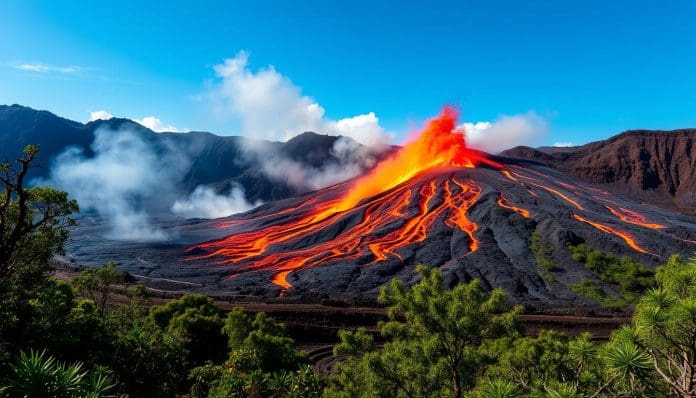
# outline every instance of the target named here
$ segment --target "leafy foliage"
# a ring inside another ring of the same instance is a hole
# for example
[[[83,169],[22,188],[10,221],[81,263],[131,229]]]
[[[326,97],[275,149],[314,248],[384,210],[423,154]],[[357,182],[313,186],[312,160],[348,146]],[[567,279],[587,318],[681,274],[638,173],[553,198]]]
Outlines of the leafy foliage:
[[[259,397],[298,398],[318,398],[322,396],[324,385],[323,380],[315,374],[311,366],[306,366],[298,370],[290,372],[286,371],[271,373],[265,373],[258,371],[250,373],[230,373],[213,382],[207,396],[211,398],[236,398]]]
[[[72,397],[78,398],[87,397],[101,397],[115,386],[107,376],[96,374],[88,375],[88,372],[83,370],[83,365],[79,363],[67,364],[58,362],[52,356],[47,356],[45,352],[40,352],[31,351],[27,353],[22,351],[16,364],[11,365],[12,374],[7,383],[7,390],[19,396],[42,398],[63,397],[67,398]]]
[[[105,314],[107,305],[112,295],[113,291],[114,285],[124,285],[126,281],[125,274],[116,270],[116,262],[110,261],[106,266],[99,268],[88,268],[72,279],[71,283],[78,294],[89,299],[94,302],[97,306],[101,315]]]
[[[213,303],[212,298],[198,294],[185,294],[181,298],[170,301],[163,306],[155,306],[150,309],[149,320],[163,332],[179,337],[184,343],[184,347],[186,354],[185,360],[193,366],[201,365],[207,361],[222,361],[226,355],[226,340],[222,332],[224,323],[221,317],[221,312]]]
[[[54,253],[62,253],[64,244],[68,237],[67,227],[74,224],[74,220],[68,216],[79,211],[78,202],[69,199],[66,192],[47,187],[25,187],[26,177],[39,150],[38,146],[26,146],[22,156],[16,160],[17,168],[8,163],[0,163],[0,227],[0,278],[10,278],[18,282],[30,275],[35,277],[48,272],[47,262]]]
[[[351,396],[364,397],[461,396],[473,387],[487,364],[495,361],[483,347],[498,339],[514,337],[519,334],[520,328],[515,316],[522,310],[516,307],[506,312],[503,292],[498,289],[486,294],[477,280],[457,286],[451,290],[444,290],[442,273],[438,270],[420,266],[416,270],[421,276],[421,281],[409,289],[400,281],[395,280],[381,291],[379,301],[386,305],[390,321],[378,325],[383,337],[388,339],[382,350],[376,350],[373,340],[363,331],[341,334],[341,342],[335,349],[336,355],[345,355],[348,359],[338,367],[338,374],[328,392],[329,396],[346,397]]]
[[[646,352],[660,378],[668,387],[672,394],[684,397],[696,395],[696,258],[688,262],[677,256],[672,256],[664,266],[658,268],[656,273],[657,287],[649,291],[638,303],[635,310],[631,334],[632,342]]]
[[[274,372],[284,370],[295,370],[308,362],[308,356],[295,350],[293,340],[287,336],[284,325],[277,322],[263,313],[258,313],[253,319],[239,308],[235,308],[229,313],[225,322],[224,331],[228,338],[229,347],[231,351],[229,365],[238,371],[247,372],[258,369],[264,372]]]

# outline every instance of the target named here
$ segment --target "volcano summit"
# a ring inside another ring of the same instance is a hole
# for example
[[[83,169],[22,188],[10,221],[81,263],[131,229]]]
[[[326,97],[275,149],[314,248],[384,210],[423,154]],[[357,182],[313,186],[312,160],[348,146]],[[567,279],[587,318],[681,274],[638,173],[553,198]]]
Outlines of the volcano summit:
[[[164,289],[191,290],[229,297],[247,296],[348,299],[358,297],[374,297],[380,287],[394,277],[413,282],[415,265],[421,263],[443,269],[449,284],[480,278],[488,288],[503,287],[513,300],[536,307],[594,304],[568,288],[581,280],[589,280],[609,295],[619,294],[573,258],[569,247],[584,243],[600,251],[628,257],[652,269],[673,254],[690,255],[696,248],[696,222],[692,217],[625,198],[537,163],[492,156],[465,147],[464,135],[456,130],[456,112],[447,107],[440,116],[429,121],[418,137],[361,177],[301,196],[269,203],[249,212],[215,220],[194,220],[167,226],[178,231],[179,238],[171,244],[156,246],[133,245],[112,250],[101,246],[99,258],[118,257],[125,269]],[[537,234],[548,260],[555,264],[551,270],[540,268],[538,254],[531,249],[532,235]],[[71,253],[79,260],[82,255],[95,259],[85,247]]]

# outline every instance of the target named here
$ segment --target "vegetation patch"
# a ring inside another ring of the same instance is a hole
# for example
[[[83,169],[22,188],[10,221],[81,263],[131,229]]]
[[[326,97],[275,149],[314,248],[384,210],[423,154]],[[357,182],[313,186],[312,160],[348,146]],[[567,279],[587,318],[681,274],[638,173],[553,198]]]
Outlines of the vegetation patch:
[[[627,256],[619,257],[609,254],[605,254],[585,244],[581,244],[576,246],[569,246],[573,259],[583,264],[585,268],[595,273],[600,280],[610,285],[618,293],[622,296],[627,303],[635,303],[639,297],[649,289],[655,286],[654,272],[641,263],[634,260]],[[579,282],[574,288],[587,293],[591,293],[588,283]],[[579,293],[570,286],[569,286],[574,292]],[[577,287],[582,284],[585,287]]]
[[[619,308],[624,306],[627,304],[626,300],[614,298],[599,286],[589,279],[583,278],[580,282],[573,284],[567,286],[570,290],[582,297],[591,300],[605,308]]]
[[[553,249],[550,244],[543,241],[538,226],[533,232],[531,236],[531,241],[530,248],[534,254],[539,274],[542,278],[550,282],[556,281],[551,272],[558,270],[553,260]]]

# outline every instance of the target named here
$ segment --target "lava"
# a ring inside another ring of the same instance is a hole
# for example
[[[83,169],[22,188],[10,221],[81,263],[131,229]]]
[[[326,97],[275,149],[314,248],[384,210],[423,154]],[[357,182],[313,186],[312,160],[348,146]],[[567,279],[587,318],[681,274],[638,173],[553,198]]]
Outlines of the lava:
[[[309,199],[294,207],[275,214],[285,214],[300,209],[305,209],[302,217],[279,224],[274,224],[201,244],[189,249],[193,259],[217,259],[217,264],[235,264],[234,274],[262,270],[274,270],[271,282],[285,289],[292,287],[287,278],[291,272],[343,259],[354,259],[369,255],[369,262],[383,261],[391,255],[401,259],[398,251],[406,246],[424,241],[432,224],[442,216],[448,226],[462,230],[469,238],[468,252],[477,251],[479,244],[475,236],[478,225],[469,219],[467,213],[480,197],[481,188],[472,181],[462,181],[451,177],[442,182],[434,178],[418,188],[413,182],[414,177],[436,167],[456,167],[471,168],[480,162],[502,170],[503,166],[466,147],[465,136],[456,131],[457,112],[452,108],[446,107],[439,117],[430,120],[417,138],[407,144],[391,157],[381,162],[369,173],[355,180],[345,194],[337,199],[321,203]],[[339,222],[346,223],[357,212],[362,212],[362,218],[357,224],[347,227],[336,236],[326,241],[320,241],[307,248],[294,249],[293,244],[304,237],[315,234],[328,237],[332,235],[321,232]],[[225,227],[270,217],[266,215],[256,219],[234,221],[218,224]],[[444,183],[444,194],[439,198],[437,186]],[[511,180],[511,174],[502,171]],[[409,206],[412,202],[418,206]]]
[[[390,189],[412,178],[423,171],[440,166],[455,166],[473,168],[477,162],[495,163],[488,160],[481,154],[466,147],[465,135],[456,131],[457,112],[452,107],[445,107],[441,115],[429,121],[423,130],[414,141],[408,143],[393,156],[383,161],[370,173],[356,180],[349,192],[335,205],[317,214],[316,218],[321,218],[333,212],[343,211],[352,208],[363,200]]]
[[[530,184],[543,189],[562,198],[562,199],[576,207],[576,208],[580,210],[584,210],[584,208],[574,199],[568,196],[557,190],[544,185],[533,183],[530,182]]]
[[[633,211],[620,207],[617,209],[605,205],[604,207],[611,212],[611,213],[622,221],[647,228],[652,229],[662,229],[667,227],[661,224],[653,223],[648,222],[645,217]]]
[[[577,220],[583,222],[592,226],[603,232],[614,235],[622,239],[632,248],[637,251],[641,253],[654,255],[643,248],[637,244],[634,238],[630,234],[616,229],[607,225],[589,220],[577,214],[573,214],[573,217]]]
[[[497,201],[497,203],[499,206],[504,208],[515,212],[521,215],[526,218],[530,218],[530,213],[528,210],[514,206],[505,197],[502,193],[499,193],[499,197]]]

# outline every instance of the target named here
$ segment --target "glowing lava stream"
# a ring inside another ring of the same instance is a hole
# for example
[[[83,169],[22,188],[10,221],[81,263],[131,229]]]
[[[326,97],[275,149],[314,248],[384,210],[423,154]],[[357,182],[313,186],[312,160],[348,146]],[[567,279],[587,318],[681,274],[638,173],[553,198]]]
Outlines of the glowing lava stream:
[[[648,222],[645,217],[633,211],[620,207],[617,209],[605,205],[604,207],[611,212],[611,213],[622,221],[647,228],[652,229],[662,229],[667,227],[664,225],[653,223]]]
[[[514,205],[510,204],[508,200],[504,196],[502,193],[499,193],[499,197],[497,201],[497,203],[499,206],[509,210],[511,210],[521,215],[526,218],[530,218],[530,214],[528,210],[514,206]]]
[[[637,244],[634,239],[631,235],[625,232],[618,230],[607,225],[596,222],[591,221],[574,213],[573,216],[576,220],[583,222],[596,228],[603,232],[614,235],[622,239],[631,247],[635,250],[641,253],[647,254],[654,255],[654,254],[647,251]]]
[[[419,200],[416,214],[404,217],[404,212],[410,201],[414,187],[409,184],[372,201],[367,205],[360,206],[364,211],[364,216],[360,223],[343,231],[332,239],[307,248],[281,251],[260,257],[254,261],[237,269],[236,273],[269,269],[278,271],[272,278],[273,283],[287,289],[292,287],[286,278],[290,272],[309,268],[340,259],[355,259],[370,253],[374,256],[371,262],[384,261],[390,254],[400,258],[397,251],[407,245],[422,242],[427,238],[427,232],[439,216],[448,211],[450,215],[446,222],[451,227],[458,227],[470,237],[469,253],[478,249],[478,242],[473,235],[478,226],[466,216],[467,209],[479,199],[481,188],[472,182],[462,182],[455,179],[450,179],[444,182],[445,192],[442,202],[437,202],[437,180],[432,180],[422,186],[418,192]],[[383,235],[379,235],[376,231],[386,226],[404,221],[403,225]],[[459,192],[453,193],[454,188]]]
[[[368,174],[353,181],[352,186],[345,195],[335,200],[316,204],[309,200],[294,208],[309,208],[304,217],[281,224],[267,226],[197,245],[188,250],[193,253],[204,252],[192,259],[218,259],[217,264],[236,264],[235,274],[256,270],[275,270],[272,282],[286,289],[292,287],[287,281],[288,274],[294,270],[310,268],[337,259],[354,259],[368,254],[376,261],[381,261],[392,255],[399,257],[397,251],[407,245],[424,241],[431,225],[445,213],[447,226],[460,228],[469,238],[469,253],[479,248],[474,234],[478,226],[467,218],[467,211],[479,198],[482,188],[470,181],[463,182],[450,177],[444,183],[444,194],[441,199],[437,194],[438,180],[432,179],[416,191],[419,198],[417,208],[409,205],[416,188],[412,179],[425,171],[439,167],[474,167],[476,163],[485,163],[502,170],[503,166],[466,147],[464,134],[455,131],[457,115],[452,108],[446,107],[440,116],[429,121],[418,137],[400,149],[396,154],[380,163]],[[362,212],[362,219],[357,225],[347,227],[335,237],[321,232],[325,229],[354,216],[355,212]],[[307,235],[325,237],[330,241],[320,241],[310,247],[296,250],[291,246]],[[235,226],[239,222],[233,221],[222,226]]]
[[[527,181],[526,183],[545,190],[548,192],[557,196],[576,207],[576,208],[580,210],[585,210],[582,206],[578,201],[563,193],[556,189],[543,185],[541,180],[533,177],[520,174],[516,172],[512,172],[514,175]],[[527,169],[517,165],[512,166],[518,169],[536,174],[540,176],[545,176],[538,172]],[[570,185],[560,181],[554,180],[557,184],[567,187],[575,188]],[[529,191],[532,195],[536,196],[533,192]]]

